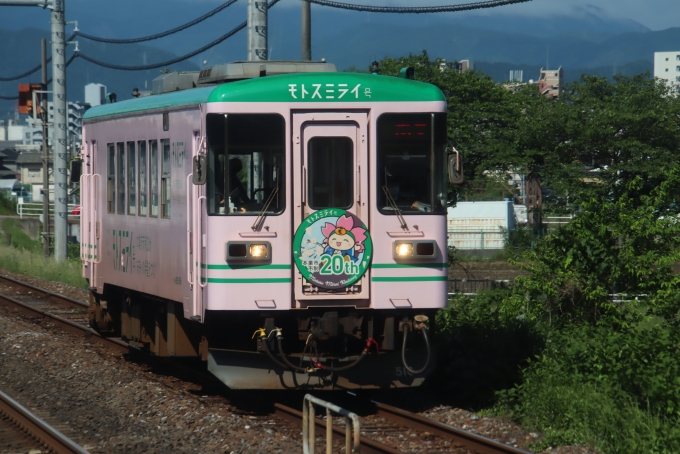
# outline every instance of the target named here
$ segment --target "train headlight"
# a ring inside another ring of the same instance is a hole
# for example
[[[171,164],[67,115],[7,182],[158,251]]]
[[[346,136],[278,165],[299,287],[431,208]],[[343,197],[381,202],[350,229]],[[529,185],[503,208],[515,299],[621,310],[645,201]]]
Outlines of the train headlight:
[[[266,244],[251,244],[250,247],[250,255],[254,258],[262,258],[267,256],[268,254],[268,248]]]
[[[414,247],[412,243],[396,243],[395,248],[395,252],[397,256],[402,258],[413,257]]]
[[[397,261],[404,261],[434,259],[436,258],[438,249],[436,241],[432,240],[418,240],[402,241],[395,241],[393,248],[393,258]]]
[[[271,259],[271,245],[269,242],[255,241],[228,241],[226,244],[226,262],[243,262],[266,261]]]

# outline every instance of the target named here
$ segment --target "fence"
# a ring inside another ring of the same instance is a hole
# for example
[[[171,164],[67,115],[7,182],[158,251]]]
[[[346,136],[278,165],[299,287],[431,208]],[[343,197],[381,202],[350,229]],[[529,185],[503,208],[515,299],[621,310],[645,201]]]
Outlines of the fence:
[[[332,453],[332,436],[333,436],[331,411],[344,417],[346,421],[345,446],[345,450],[346,454],[355,453],[359,452],[360,438],[360,422],[357,415],[333,404],[319,399],[308,394],[304,396],[303,407],[303,454],[314,454],[316,441],[315,432],[315,425],[316,421],[314,405],[318,405],[322,407],[326,408],[326,450],[327,454]]]
[[[474,230],[448,230],[447,235],[448,240],[447,243],[449,247],[454,247],[461,250],[482,250],[503,249],[508,245],[515,248],[533,249],[537,238],[544,236],[546,232],[546,228],[525,228],[507,229],[500,227],[496,229]]]
[[[25,217],[41,217],[43,214],[43,203],[17,203],[17,213],[22,219]],[[68,215],[69,219],[80,219],[80,210],[78,210],[77,214],[73,214],[73,210],[79,205],[72,204],[68,204]],[[54,215],[54,205],[50,204],[49,207],[49,213],[50,217]]]
[[[484,290],[500,288],[507,288],[512,284],[513,280],[473,279],[449,279],[447,283],[448,285],[448,294],[450,295],[459,294],[472,295]]]
[[[507,230],[497,229],[473,230],[448,230],[448,246],[460,249],[503,249],[507,238]]]

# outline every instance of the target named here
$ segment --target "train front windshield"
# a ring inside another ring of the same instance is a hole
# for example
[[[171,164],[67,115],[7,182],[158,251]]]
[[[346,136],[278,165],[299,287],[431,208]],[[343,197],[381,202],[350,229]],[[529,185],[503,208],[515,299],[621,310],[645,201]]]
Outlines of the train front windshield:
[[[285,120],[277,114],[207,114],[208,161],[208,210],[210,215],[257,215],[264,211],[270,214],[282,213],[285,207]]]
[[[397,209],[403,214],[441,214],[446,212],[446,201],[447,189],[445,184],[446,158],[445,154],[446,142],[446,114],[403,114],[384,114],[379,117],[377,125],[377,158],[378,208],[382,214],[396,214]]]

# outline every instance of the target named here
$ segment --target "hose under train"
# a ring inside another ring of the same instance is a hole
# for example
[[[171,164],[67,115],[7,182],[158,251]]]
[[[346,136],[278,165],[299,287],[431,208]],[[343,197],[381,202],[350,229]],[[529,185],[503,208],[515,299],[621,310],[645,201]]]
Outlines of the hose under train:
[[[409,373],[414,374],[419,374],[425,371],[430,364],[431,356],[431,349],[427,332],[427,328],[423,326],[419,328],[422,332],[424,337],[426,347],[427,355],[425,364],[419,369],[414,369],[409,366],[406,360],[405,353],[406,353],[407,337],[410,328],[408,324],[404,324],[403,331],[404,332],[403,339],[401,357],[403,366]]]
[[[291,363],[284,352],[283,345],[283,336],[279,330],[277,333],[277,343],[280,356],[283,362],[279,361],[270,350],[268,345],[267,338],[264,334],[261,337],[261,342],[266,353],[272,361],[284,369],[288,368],[297,371],[308,373],[308,368],[297,366]],[[352,363],[339,367],[335,367],[323,365],[315,361],[311,361],[315,368],[332,372],[338,372],[350,369],[358,365],[362,361],[369,351],[371,339],[360,355]]]

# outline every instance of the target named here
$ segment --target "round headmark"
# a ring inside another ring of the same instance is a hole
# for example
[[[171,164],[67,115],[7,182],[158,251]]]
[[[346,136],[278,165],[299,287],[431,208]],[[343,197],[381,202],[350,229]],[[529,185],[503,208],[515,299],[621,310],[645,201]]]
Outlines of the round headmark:
[[[341,209],[323,209],[312,214],[302,221],[295,234],[293,245],[293,256],[298,269],[307,281],[318,287],[326,289],[340,289],[350,286],[360,279],[369,267],[372,256],[372,241],[367,228],[359,218],[353,214]]]

